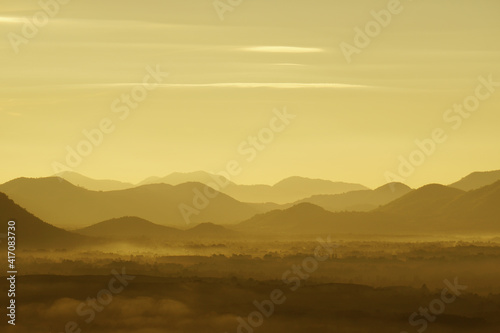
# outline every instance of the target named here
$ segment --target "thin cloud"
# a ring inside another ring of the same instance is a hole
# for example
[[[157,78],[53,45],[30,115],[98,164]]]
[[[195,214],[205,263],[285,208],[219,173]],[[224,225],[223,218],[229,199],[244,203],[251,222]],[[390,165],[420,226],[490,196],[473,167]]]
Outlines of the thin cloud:
[[[320,48],[295,47],[289,46],[257,46],[253,47],[246,47],[241,50],[254,52],[277,53],[315,53],[324,52],[324,50]]]
[[[22,23],[26,21],[26,18],[20,17],[4,16],[0,16],[0,23]]]
[[[160,88],[266,88],[289,89],[309,88],[316,89],[367,89],[380,88],[375,86],[340,83],[294,83],[272,82],[268,83],[252,82],[230,82],[228,83],[182,83],[160,84],[157,86]],[[133,87],[143,84],[138,82],[136,83],[106,83],[76,84],[45,86],[39,86],[23,87],[27,89],[101,89],[110,88]]]
[[[293,63],[273,63],[270,65],[283,66],[299,66],[304,67],[308,66],[308,65]]]

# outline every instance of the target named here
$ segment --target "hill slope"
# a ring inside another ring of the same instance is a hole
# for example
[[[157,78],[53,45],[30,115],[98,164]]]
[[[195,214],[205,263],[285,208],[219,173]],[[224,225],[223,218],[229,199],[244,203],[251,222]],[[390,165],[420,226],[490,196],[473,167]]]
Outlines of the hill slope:
[[[332,212],[347,211],[369,211],[403,196],[411,191],[411,188],[401,183],[390,183],[378,188],[374,190],[367,190],[355,191],[334,195],[317,195],[298,201],[287,206],[290,207],[298,203],[307,202],[314,204]]]
[[[73,184],[74,185],[90,190],[97,191],[105,191],[120,190],[130,188],[135,186],[133,184],[112,180],[99,180],[90,178],[74,172],[64,171],[53,176],[60,177]]]
[[[252,216],[258,211],[249,205],[238,201],[224,194],[210,190],[208,194],[217,195],[212,199],[206,200],[205,195],[200,195],[207,189],[205,185],[198,183],[187,183],[174,186],[163,184],[146,185],[123,190],[102,192],[87,190],[73,185],[59,178],[50,177],[36,179],[20,178],[1,185],[0,190],[6,193],[17,202],[25,207],[44,220],[54,225],[72,228],[79,228],[110,219],[126,216],[136,216],[154,223],[163,225],[184,226],[189,225],[184,216],[189,217],[191,223],[199,223],[213,221],[220,223],[236,223]],[[181,214],[181,206],[185,214]]]
[[[430,216],[437,217],[441,216],[443,213],[443,207],[465,194],[465,192],[457,189],[438,184],[429,184],[407,194],[378,209],[378,211],[411,217],[418,218]]]
[[[189,173],[173,173],[162,178],[152,177],[145,180],[140,184],[163,183],[174,185],[189,182],[199,182],[217,188],[222,192],[242,202],[260,203],[271,202],[280,204],[284,204],[296,201],[313,195],[322,194],[336,194],[360,190],[366,190],[367,188],[359,184],[346,183],[342,182],[334,182],[326,180],[305,178],[303,177],[291,177],[283,180],[272,186],[268,185],[242,185],[236,184],[221,176],[208,173],[201,171]],[[214,186],[214,183],[223,185]]]
[[[381,207],[369,212],[330,212],[320,207],[310,203],[301,203],[285,210],[274,210],[270,212],[257,215],[237,225],[235,229],[253,232],[295,234],[299,235],[312,234],[349,233],[364,234],[368,233],[377,234],[436,234],[471,233],[483,234],[500,232],[500,181],[492,185],[473,191],[467,192],[437,184],[427,185],[411,192]]]
[[[472,191],[466,192],[453,188],[434,184],[425,186],[406,195],[382,207],[378,211],[397,216],[403,221],[410,221],[416,225],[420,224],[422,228],[430,230],[446,230],[450,233],[460,231],[483,233],[500,232],[500,182]]]
[[[38,249],[39,248],[47,249],[60,248],[72,248],[89,244],[91,240],[83,236],[72,233],[58,228],[44,222],[18,205],[10,199],[4,193],[0,193],[0,221],[2,221],[2,231],[7,232],[7,222],[11,220],[16,221],[16,238],[17,248],[21,249],[32,248]]]
[[[237,230],[249,232],[272,234],[294,234],[298,235],[327,234],[358,233],[358,234],[375,233],[380,234],[386,232],[391,234],[394,230],[390,229],[390,225],[393,221],[388,217],[381,213],[349,212],[333,213],[311,203],[300,203],[290,208],[282,210],[276,210],[266,213],[257,215],[248,220],[241,223],[234,227]],[[396,231],[400,231],[399,227]]]
[[[500,180],[500,170],[495,170],[497,171],[477,172],[472,173],[458,181],[448,186],[463,190],[468,191],[480,188],[485,186],[490,185]]]
[[[141,237],[156,239],[169,239],[177,237],[182,234],[181,230],[156,224],[140,218],[127,216],[128,217],[117,218],[101,222],[82,229],[75,230],[76,233],[89,236],[124,240],[132,238],[143,238]]]
[[[461,225],[467,225],[472,222],[479,228],[490,229],[495,230],[500,224],[500,180],[495,183],[478,189],[470,191],[464,194],[456,200],[452,202],[445,208],[446,214],[455,220],[461,221]]]
[[[164,240],[168,241],[177,240],[190,240],[198,238],[205,238],[218,239],[232,237],[239,234],[222,226],[211,223],[203,223],[187,230],[182,230],[155,224],[146,220],[136,217],[127,216],[100,222],[91,226],[74,231],[79,234],[103,238],[125,240],[142,238],[154,240]]]
[[[202,171],[197,171],[193,172],[189,172],[185,173],[177,172],[172,173],[164,177],[150,177],[144,180],[137,185],[155,184],[162,183],[173,185],[178,185],[183,183],[192,182],[196,182],[208,185],[212,183],[216,183],[218,181],[222,183],[231,182],[224,177],[218,175],[212,174]]]

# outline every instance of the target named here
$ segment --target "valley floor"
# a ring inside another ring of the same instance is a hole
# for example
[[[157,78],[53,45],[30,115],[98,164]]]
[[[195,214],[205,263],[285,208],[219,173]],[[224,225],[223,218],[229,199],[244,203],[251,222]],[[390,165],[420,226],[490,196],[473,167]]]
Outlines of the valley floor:
[[[458,242],[454,241],[408,242],[354,240],[350,241],[331,240],[331,254],[315,240],[294,241],[202,242],[171,244],[150,244],[149,248],[141,244],[115,244],[109,249],[78,251],[24,251],[19,253],[18,265],[22,268],[17,283],[17,320],[15,328],[1,322],[2,331],[24,333],[75,332],[112,333],[200,332],[240,333],[259,332],[424,332],[497,332],[500,324],[500,266],[500,244],[491,242]]]

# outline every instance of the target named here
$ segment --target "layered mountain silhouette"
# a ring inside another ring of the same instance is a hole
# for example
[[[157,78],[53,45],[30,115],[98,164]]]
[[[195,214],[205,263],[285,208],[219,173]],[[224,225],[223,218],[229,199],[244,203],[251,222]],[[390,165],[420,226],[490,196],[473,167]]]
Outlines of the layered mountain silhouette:
[[[497,229],[500,225],[500,181],[498,181],[493,184],[474,190],[468,192],[464,194],[444,207],[447,214],[457,220],[461,221],[463,226],[464,225],[472,224],[480,228],[486,228]]]
[[[296,201],[313,195],[322,194],[338,194],[352,191],[363,190],[368,190],[365,186],[358,184],[339,182],[334,182],[327,180],[304,178],[306,177],[293,177],[287,178],[273,185],[240,185],[235,183],[220,175],[216,175],[201,171],[188,173],[173,173],[164,177],[151,177],[141,182],[139,185],[163,183],[173,185],[177,185],[188,182],[198,182],[212,187],[242,202],[257,203],[271,202],[280,204],[284,204]]]
[[[397,222],[393,220],[388,221],[391,217],[382,213],[374,212],[340,212],[336,213],[328,211],[316,205],[309,203],[300,203],[290,208],[282,210],[276,210],[262,214],[257,215],[233,227],[237,230],[253,233],[280,234],[313,235],[311,234],[334,234],[355,233],[359,234],[372,233],[383,233],[387,230],[388,222]]]
[[[206,185],[198,183],[186,183],[175,186],[164,184],[151,184],[123,190],[102,192],[98,191],[91,191],[74,185],[60,178],[50,177],[48,178],[19,178],[0,185],[0,190],[18,203],[49,223],[66,228],[77,228],[124,216],[136,216],[157,224],[176,226],[183,226],[205,222],[216,221],[221,224],[235,223],[249,218],[259,212],[254,207],[238,201],[222,193],[209,189],[209,194],[217,196],[208,200],[205,195]],[[185,215],[180,211],[184,206]],[[188,222],[184,217],[189,216]]]
[[[120,190],[134,187],[134,185],[130,183],[122,182],[114,180],[100,180],[94,179],[87,177],[75,172],[64,171],[53,176],[60,177],[77,186],[82,187],[89,190],[100,191],[105,191]]]
[[[334,195],[317,195],[297,201],[284,207],[290,207],[299,203],[307,202],[314,204],[332,212],[347,211],[369,211],[388,203],[403,196],[411,191],[411,188],[401,183],[390,183],[373,190],[367,190],[355,191]]]
[[[94,191],[76,186],[59,177],[39,178],[20,178],[0,185],[0,190],[11,198],[2,197],[4,219],[13,211],[36,226],[30,229],[42,234],[46,233],[49,240],[60,237],[77,241],[74,237],[81,237],[51,226],[44,222],[70,229],[88,227],[77,231],[83,235],[113,238],[151,237],[161,239],[234,236],[232,229],[243,232],[279,234],[354,233],[388,234],[392,233],[405,234],[466,232],[489,233],[500,231],[500,181],[478,189],[466,191],[438,184],[430,184],[414,190],[403,184],[397,183],[388,184],[374,190],[362,190],[333,195],[314,195],[291,204],[282,205],[270,202],[264,204],[240,202],[201,183],[182,183],[185,178],[193,175],[177,174],[170,179],[182,182],[178,185],[158,184],[149,184],[121,190],[107,191]],[[332,185],[327,182],[291,177],[273,186],[279,190],[292,189],[304,182],[309,184],[309,190],[328,191]],[[230,228],[224,228],[220,224],[235,224]],[[17,205],[24,207],[37,216],[32,215]],[[183,230],[191,225],[198,225],[191,229]],[[166,226],[177,226],[181,229]]]
[[[227,238],[232,238],[240,236],[238,232],[229,229],[223,226],[218,225],[210,222],[205,222],[207,223],[202,223],[192,228],[185,231],[183,235],[184,237],[195,238],[210,238],[214,239]]]
[[[228,229],[222,226],[216,225],[212,223],[203,223],[187,230],[182,230],[175,228],[159,225],[138,217],[125,216],[127,217],[117,218],[101,222],[88,227],[76,230],[73,232],[80,234],[95,237],[105,238],[117,240],[122,240],[146,238],[148,239],[169,241],[174,240],[187,240],[195,238],[210,238],[217,239],[237,236],[237,232]]]
[[[417,218],[432,216],[438,216],[444,214],[444,207],[466,193],[464,191],[438,184],[429,184],[418,189],[378,209],[378,211],[401,215],[409,216]]]
[[[438,184],[431,184],[412,191],[388,204],[369,212],[331,212],[311,203],[301,203],[287,209],[273,211],[257,215],[235,226],[237,230],[252,232],[304,234],[334,233],[407,234],[445,233],[450,234],[462,232],[491,233],[500,231],[500,181],[493,184],[474,191],[467,192]]]
[[[490,185],[500,180],[500,170],[495,170],[497,171],[477,172],[472,173],[458,181],[449,186],[452,187],[467,191],[478,189],[485,186]]]
[[[468,192],[437,184],[427,185],[400,198],[378,209],[378,211],[397,216],[402,220],[412,222],[430,230],[448,230],[449,234],[457,231],[478,232],[500,232],[500,181],[493,184]]]
[[[2,230],[7,231],[7,222],[11,220],[16,222],[15,229],[17,247],[25,249],[28,248],[72,248],[90,244],[91,240],[83,236],[75,234],[53,226],[43,221],[15,203],[3,193],[0,193],[0,219],[2,222]]]
[[[75,230],[74,232],[80,234],[95,237],[99,237],[125,240],[125,239],[145,237],[155,239],[166,239],[166,240],[178,237],[182,234],[181,230],[175,228],[159,225],[138,217],[125,216],[127,217],[116,218],[101,222],[82,229]]]
[[[163,183],[171,185],[177,185],[188,182],[197,182],[209,185],[208,184],[220,182],[228,182],[232,184],[235,183],[231,182],[226,178],[222,176],[213,174],[207,172],[201,171],[197,171],[193,172],[186,172],[188,173],[175,172],[163,177],[150,177],[140,182],[138,185],[142,185]]]

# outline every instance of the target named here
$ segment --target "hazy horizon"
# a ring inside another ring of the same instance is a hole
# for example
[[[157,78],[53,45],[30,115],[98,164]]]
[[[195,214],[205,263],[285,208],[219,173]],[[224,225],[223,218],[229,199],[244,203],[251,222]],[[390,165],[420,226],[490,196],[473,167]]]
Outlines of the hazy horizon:
[[[281,181],[291,177],[296,177],[312,179],[318,179],[336,182],[343,182],[363,185],[371,189],[375,189],[384,185],[388,184],[388,181],[374,186],[370,186],[360,182],[355,181],[349,181],[341,179],[330,179],[310,177],[299,175],[291,175],[289,176],[285,176],[274,181],[266,183],[262,182],[248,183],[242,182],[238,182],[238,177],[229,177],[230,181],[238,185],[269,185],[273,186]],[[193,170],[184,172],[174,171],[160,175],[151,175],[142,177],[135,181],[127,181],[127,180],[110,177],[109,178],[103,177],[92,177],[88,175],[74,171],[68,171],[73,172],[81,176],[96,180],[106,180],[117,181],[125,183],[129,183],[135,186],[151,177],[156,177],[161,178],[175,173],[184,174],[188,174],[200,172],[203,172],[211,174],[216,174],[203,170]],[[413,188],[419,188],[426,185],[433,184],[441,184],[446,186],[458,181],[475,172],[484,172],[499,171],[497,170],[474,170],[455,179],[448,183],[438,182],[437,181],[425,183],[415,187],[409,185],[408,183],[403,183]],[[0,184],[2,184],[15,179],[22,178],[44,178],[57,176],[57,174],[48,174],[50,175],[34,176],[28,176],[24,175],[3,181],[0,181]]]

